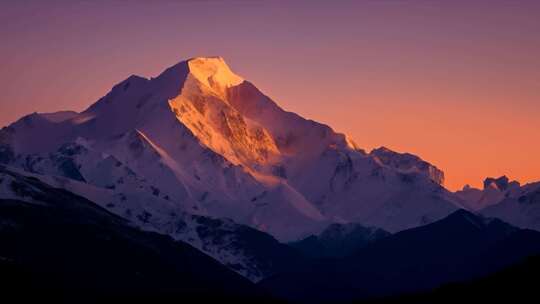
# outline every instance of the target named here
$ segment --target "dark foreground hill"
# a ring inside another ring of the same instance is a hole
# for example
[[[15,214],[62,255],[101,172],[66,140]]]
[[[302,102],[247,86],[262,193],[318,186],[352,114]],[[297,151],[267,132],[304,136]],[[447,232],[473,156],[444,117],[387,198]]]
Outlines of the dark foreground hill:
[[[420,304],[437,303],[472,303],[535,303],[537,299],[537,289],[538,282],[537,277],[540,272],[540,256],[535,256],[488,276],[478,279],[470,281],[446,285],[429,292],[391,297],[368,301],[359,301],[354,303],[361,304],[391,304],[414,303]]]
[[[264,297],[254,284],[189,245],[155,233],[143,232],[128,225],[126,221],[110,213],[87,200],[64,190],[52,188],[36,179],[20,176],[13,172],[5,171],[4,179],[10,178],[8,186],[22,197],[31,198],[31,202],[12,199],[0,199],[0,287],[3,299],[11,299],[17,302],[54,300],[72,303],[91,302],[140,303],[194,300],[206,300],[213,299],[243,301],[264,301]]]

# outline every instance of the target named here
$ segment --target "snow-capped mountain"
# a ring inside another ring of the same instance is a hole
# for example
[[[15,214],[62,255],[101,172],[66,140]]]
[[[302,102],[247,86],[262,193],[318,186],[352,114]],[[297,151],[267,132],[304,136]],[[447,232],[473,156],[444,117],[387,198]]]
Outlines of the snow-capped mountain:
[[[460,207],[460,199],[443,187],[444,175],[439,169],[413,155],[397,153],[382,147],[366,154],[348,136],[336,132],[329,127],[284,110],[249,82],[232,72],[221,57],[189,59],[172,66],[155,78],[131,76],[113,87],[111,91],[83,112],[33,113],[0,130],[0,162],[43,176],[52,183],[84,197],[131,221],[143,229],[159,232],[186,241],[226,264],[234,264],[237,253],[214,246],[206,246],[200,234],[182,231],[196,231],[197,217],[218,219],[223,226],[247,225],[270,234],[282,241],[293,241],[321,231],[331,223],[359,223],[393,232],[433,222],[446,216]],[[265,273],[256,273],[252,278],[264,277]],[[179,219],[188,227],[178,228]]]
[[[146,184],[142,188],[159,190],[161,198],[167,198],[177,206],[190,213],[231,218],[238,222],[248,224],[284,239],[291,239],[324,226],[325,219],[303,196],[272,172],[281,170],[276,164],[277,148],[263,127],[242,117],[225,99],[226,90],[241,80],[228,69],[221,58],[200,58],[178,63],[153,80],[132,76],[114,87],[109,93],[82,113],[73,115],[30,114],[3,130],[4,158],[13,160],[13,155],[18,155],[14,162],[38,173],[57,174],[60,169],[45,165],[52,153],[61,153],[66,144],[78,144],[86,149],[75,149],[73,168],[68,176],[78,175],[89,183],[108,187],[141,188],[134,184],[119,186],[131,173]],[[110,169],[126,167],[125,172],[111,176]],[[67,164],[61,163],[60,170],[65,171]],[[111,162],[97,167],[97,162]],[[104,185],[104,175],[108,184]],[[115,167],[117,161],[122,164]]]

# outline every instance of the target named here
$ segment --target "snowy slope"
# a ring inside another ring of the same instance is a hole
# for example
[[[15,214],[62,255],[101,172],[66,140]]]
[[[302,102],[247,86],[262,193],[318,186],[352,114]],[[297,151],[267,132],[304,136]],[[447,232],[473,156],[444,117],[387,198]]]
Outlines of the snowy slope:
[[[150,193],[144,189],[134,189],[130,192],[125,192],[120,188],[102,188],[68,178],[52,175],[47,176],[29,173],[19,169],[0,165],[0,199],[13,199],[35,204],[44,204],[39,198],[41,190],[23,181],[27,179],[32,179],[50,187],[64,189],[70,192],[86,198],[109,211],[127,220],[132,225],[144,230],[170,235],[176,240],[186,242],[251,280],[256,281],[269,276],[288,267],[289,263],[297,263],[299,258],[293,250],[266,234],[245,226],[237,224],[230,220],[213,218],[186,213],[168,199]]]
[[[442,187],[443,173],[434,166],[413,155],[396,153],[387,149],[365,153],[346,135],[335,132],[329,127],[284,110],[250,83],[232,72],[221,57],[193,58],[177,63],[152,80],[134,75],[114,86],[110,92],[81,113],[30,114],[0,131],[0,161],[35,173],[64,176],[102,189],[113,190],[125,204],[144,205],[152,217],[181,212],[194,215],[228,219],[265,231],[283,241],[291,241],[319,232],[332,222],[359,222],[366,225],[380,227],[392,232],[433,222],[460,208],[459,199]],[[174,218],[165,218],[163,223],[174,222]],[[160,225],[159,232],[171,233]]]

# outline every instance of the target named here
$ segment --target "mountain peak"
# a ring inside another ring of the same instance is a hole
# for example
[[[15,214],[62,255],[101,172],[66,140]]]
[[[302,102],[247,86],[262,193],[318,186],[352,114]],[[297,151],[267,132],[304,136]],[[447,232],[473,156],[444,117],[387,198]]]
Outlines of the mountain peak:
[[[184,61],[189,62],[197,61],[202,62],[209,64],[222,64],[227,65],[224,58],[220,56],[197,56],[195,57],[191,57]]]
[[[232,72],[228,65],[222,57],[194,57],[186,61],[189,69],[190,73],[200,81],[209,87],[216,89],[226,89],[238,85],[244,81],[244,79]]]

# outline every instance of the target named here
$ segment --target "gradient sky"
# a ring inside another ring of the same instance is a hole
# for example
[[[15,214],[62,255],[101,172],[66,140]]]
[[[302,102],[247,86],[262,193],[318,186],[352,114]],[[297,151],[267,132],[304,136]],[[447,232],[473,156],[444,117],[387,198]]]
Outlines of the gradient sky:
[[[414,153],[444,169],[449,189],[461,188],[466,182],[479,187],[484,177],[505,174],[522,182],[540,180],[540,1],[210,1],[114,1],[45,1],[1,0],[0,9],[0,125],[5,125],[28,113],[67,109],[82,110],[106,93],[115,84],[132,74],[150,77],[181,60],[194,56],[222,55],[235,72],[252,82],[286,109],[328,124],[338,131],[351,135],[360,146],[368,150],[383,145],[396,150]]]

